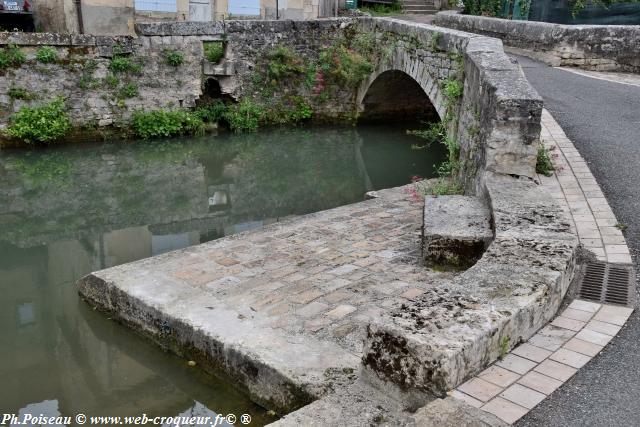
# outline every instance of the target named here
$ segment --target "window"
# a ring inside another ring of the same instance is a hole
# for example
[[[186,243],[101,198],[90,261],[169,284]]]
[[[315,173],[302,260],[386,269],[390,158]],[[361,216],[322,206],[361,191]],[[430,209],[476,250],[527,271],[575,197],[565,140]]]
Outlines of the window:
[[[142,11],[172,12],[177,12],[177,0],[135,0],[135,9]]]

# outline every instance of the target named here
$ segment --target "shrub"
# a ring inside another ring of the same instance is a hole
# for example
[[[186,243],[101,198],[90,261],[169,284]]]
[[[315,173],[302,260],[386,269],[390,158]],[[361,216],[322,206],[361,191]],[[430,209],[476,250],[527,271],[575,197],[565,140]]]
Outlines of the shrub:
[[[546,176],[550,176],[554,174],[555,169],[548,151],[543,145],[538,150],[537,154],[536,169],[536,173],[542,174]]]
[[[311,106],[301,97],[295,97],[291,100],[293,101],[293,106],[289,109],[289,113],[287,117],[290,122],[298,122],[310,119],[313,115],[313,110]]]
[[[15,99],[28,100],[33,99],[33,95],[30,92],[23,88],[15,87],[11,87],[8,91],[7,93],[10,98]]]
[[[65,110],[64,102],[61,98],[57,98],[50,102],[36,107],[24,107],[17,113],[12,116],[7,130],[10,135],[20,139],[28,144],[52,142],[61,138],[70,130],[71,126],[68,116]]]
[[[166,63],[174,67],[177,67],[183,64],[184,60],[184,56],[180,52],[168,50],[164,52]]]
[[[492,16],[496,17],[501,15],[502,7],[503,3],[502,0],[463,0],[464,8],[465,13],[473,15],[477,15]]]
[[[446,137],[446,131],[443,124],[440,122],[436,123],[430,123],[427,129],[417,130],[411,130],[406,132],[409,134],[414,135],[426,140],[426,146],[430,145],[434,143],[442,143]]]
[[[5,69],[11,67],[18,67],[23,64],[26,60],[26,56],[16,45],[10,44],[4,48],[0,49],[0,69]]]
[[[144,139],[160,137],[167,137],[186,134],[191,134],[198,135],[204,133],[204,125],[202,120],[197,114],[182,110],[158,110],[147,112],[139,110],[134,112],[132,119],[132,126],[135,134]]]
[[[424,195],[432,194],[433,195],[460,194],[464,191],[457,177],[460,167],[460,146],[456,140],[447,136],[445,126],[442,122],[430,124],[427,129],[421,130],[408,131],[409,134],[413,134],[426,140],[428,145],[435,142],[441,143],[446,146],[448,153],[448,158],[437,168],[438,179],[428,185],[421,183],[415,186],[417,190]]]
[[[203,106],[196,109],[195,114],[199,116],[204,122],[214,123],[220,121],[224,116],[227,111],[227,107],[222,101],[218,100],[209,105]]]
[[[206,42],[204,45],[205,58],[210,62],[214,63],[218,63],[224,56],[224,46],[223,42]]]
[[[42,46],[37,50],[36,55],[36,60],[42,63],[54,63],[57,59],[57,50],[49,46]]]
[[[119,98],[124,99],[136,97],[139,93],[137,84],[129,83],[124,86],[120,89],[118,94]]]
[[[264,107],[255,103],[250,98],[243,98],[240,102],[229,107],[229,109],[224,113],[224,118],[229,125],[230,129],[237,132],[248,131],[256,131],[263,120],[265,115],[265,111]]]

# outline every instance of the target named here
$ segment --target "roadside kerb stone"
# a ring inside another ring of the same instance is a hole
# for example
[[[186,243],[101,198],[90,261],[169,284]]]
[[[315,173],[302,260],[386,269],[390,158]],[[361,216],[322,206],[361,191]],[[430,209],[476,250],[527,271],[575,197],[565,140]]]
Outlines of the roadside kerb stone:
[[[588,165],[559,125],[545,108],[542,115],[542,123],[541,140],[549,152],[556,170],[552,176],[538,175],[538,179],[551,195],[569,216],[572,222],[572,227],[577,231],[581,244],[595,255],[598,260],[611,263],[632,264],[632,259],[621,230],[615,227],[618,223],[601,190],[590,171]]]
[[[553,322],[524,343],[516,347],[505,357],[477,376],[470,379],[448,394],[452,397],[469,403],[480,402],[479,408],[495,415],[507,423],[512,424],[541,402],[575,374],[583,366],[600,352],[619,330],[620,324],[624,324],[633,310],[623,307],[606,305],[575,299],[557,318],[577,315],[586,320],[598,318],[603,320],[583,323],[578,330],[555,326]],[[515,355],[523,359],[529,359],[529,365],[508,360]],[[548,346],[551,330],[556,344],[550,352]],[[496,367],[501,370],[495,372]]]

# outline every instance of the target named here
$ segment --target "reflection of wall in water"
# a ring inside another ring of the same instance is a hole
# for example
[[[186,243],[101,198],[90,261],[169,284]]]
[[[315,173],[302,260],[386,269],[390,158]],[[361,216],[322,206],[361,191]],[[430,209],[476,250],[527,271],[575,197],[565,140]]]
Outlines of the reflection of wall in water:
[[[20,247],[30,247],[58,240],[77,239],[89,248],[100,238],[112,240],[113,253],[102,252],[104,266],[120,264],[119,256],[127,260],[140,259],[128,253],[150,255],[223,236],[232,232],[255,227],[257,221],[271,222],[285,216],[312,212],[359,200],[370,186],[360,153],[361,142],[356,131],[322,132],[322,140],[299,133],[275,132],[267,136],[268,142],[223,141],[219,149],[197,143],[187,149],[170,145],[169,154],[156,154],[151,147],[118,147],[102,152],[91,149],[63,152],[62,156],[50,158],[43,154],[37,161],[11,158],[0,163],[0,172],[8,177],[0,183],[0,236]],[[33,178],[51,176],[55,179],[38,181]],[[183,233],[199,231],[201,238]],[[148,226],[148,230],[136,230],[141,226]]]

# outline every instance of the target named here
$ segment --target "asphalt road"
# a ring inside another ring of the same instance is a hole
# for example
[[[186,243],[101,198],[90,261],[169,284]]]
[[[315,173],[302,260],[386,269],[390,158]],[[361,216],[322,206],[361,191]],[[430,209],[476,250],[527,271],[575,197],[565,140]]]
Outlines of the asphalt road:
[[[545,105],[588,163],[592,172],[602,189],[619,222],[629,225],[625,235],[637,270],[640,257],[640,87],[599,80],[550,67],[523,57],[517,57],[528,79],[544,99]],[[618,336],[595,358],[559,389],[517,423],[518,427],[575,426],[640,426],[640,310],[636,310]]]

